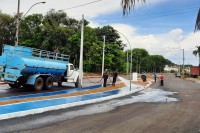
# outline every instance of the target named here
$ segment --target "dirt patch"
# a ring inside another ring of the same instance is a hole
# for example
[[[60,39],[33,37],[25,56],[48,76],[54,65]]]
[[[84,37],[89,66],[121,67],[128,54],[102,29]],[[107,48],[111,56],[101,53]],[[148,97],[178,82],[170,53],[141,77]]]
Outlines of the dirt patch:
[[[41,100],[51,99],[58,98],[62,98],[71,96],[75,96],[89,94],[101,92],[113,90],[115,90],[126,86],[125,85],[124,83],[119,83],[114,86],[110,86],[94,89],[85,91],[77,92],[69,94],[64,94],[52,96],[47,96],[36,98],[31,98],[21,99],[17,99],[13,100],[5,101],[0,102],[0,105],[12,104],[14,103],[27,102]]]
[[[148,83],[149,82],[137,81],[132,81],[133,84],[146,86]]]
[[[84,76],[103,76],[101,74],[95,73],[84,73]]]
[[[101,78],[103,76],[101,74],[95,73],[84,73],[83,78],[89,78],[87,77],[92,78]]]

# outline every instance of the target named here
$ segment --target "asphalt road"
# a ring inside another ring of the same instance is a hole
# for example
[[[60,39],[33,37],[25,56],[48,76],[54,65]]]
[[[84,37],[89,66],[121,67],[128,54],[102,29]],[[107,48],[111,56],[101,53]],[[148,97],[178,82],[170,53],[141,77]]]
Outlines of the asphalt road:
[[[90,115],[85,115],[73,118],[65,118],[64,114],[71,111],[77,112],[77,110],[87,108],[86,106],[82,106],[77,108],[67,109],[56,111],[20,118],[0,121],[0,125],[1,127],[0,132],[13,132],[15,131],[21,133],[74,133],[199,133],[200,131],[200,84],[197,84],[191,81],[187,81],[183,79],[176,78],[172,75],[167,75],[165,79],[163,87],[160,87],[158,83],[152,85],[151,88],[160,88],[167,91],[179,92],[172,96],[175,97],[179,100],[178,102],[164,103],[137,103],[126,105],[105,113],[101,113]],[[44,124],[40,124],[42,120]]]

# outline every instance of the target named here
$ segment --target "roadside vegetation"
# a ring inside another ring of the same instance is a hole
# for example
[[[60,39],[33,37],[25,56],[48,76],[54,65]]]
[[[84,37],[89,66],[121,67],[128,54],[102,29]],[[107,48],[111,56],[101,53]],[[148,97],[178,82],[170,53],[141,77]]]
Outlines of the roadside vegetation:
[[[52,9],[44,15],[40,14],[34,14],[27,16],[23,18],[23,14],[21,14],[20,26],[19,35],[19,45],[51,51],[58,49],[61,53],[70,55],[70,60],[78,69],[79,61],[81,30],[81,21],[69,17],[65,12],[61,11],[56,11]],[[90,72],[101,73],[102,58],[103,38],[104,34],[106,36],[105,49],[105,68],[112,70],[117,69],[121,72],[126,72],[127,64],[127,52],[129,53],[128,60],[130,64],[130,50],[126,51],[124,49],[126,45],[120,40],[120,36],[116,30],[112,27],[108,25],[103,27],[93,28],[89,26],[89,22],[85,19],[84,38],[84,53],[83,58],[84,72]],[[169,65],[174,64],[160,55],[149,55],[148,50],[137,48],[132,49],[133,53],[132,60],[133,71],[142,72],[151,72],[155,71],[159,72],[163,71],[165,65]],[[15,45],[16,17],[11,15],[0,12],[0,50],[3,44]]]

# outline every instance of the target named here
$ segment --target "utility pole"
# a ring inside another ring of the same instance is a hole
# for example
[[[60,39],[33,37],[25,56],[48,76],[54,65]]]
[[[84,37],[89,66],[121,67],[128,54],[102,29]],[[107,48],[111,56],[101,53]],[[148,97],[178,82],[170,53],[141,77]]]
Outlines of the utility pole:
[[[132,57],[133,55],[131,45],[130,46],[131,54],[130,58],[131,58],[130,71],[130,92],[131,90],[131,86],[132,74]]]
[[[104,42],[103,45],[103,55],[102,59],[103,57],[102,62],[102,74],[103,76],[104,68],[104,62],[105,50],[105,34],[103,37]]]
[[[81,35],[81,41],[80,50],[80,54],[79,69],[79,88],[82,88],[82,84],[83,72],[83,48],[84,34],[84,15],[82,15],[82,20]]]
[[[16,39],[15,46],[18,46],[18,42],[19,38],[18,40],[19,30],[19,20],[20,22],[19,18],[20,6],[20,0],[18,0],[18,4],[17,13],[17,17],[16,30]]]
[[[139,70],[138,65],[138,57],[137,55],[137,60],[136,71],[138,74],[138,68]]]
[[[17,16],[16,29],[16,33],[15,42],[15,46],[18,46],[19,44],[18,45],[19,41],[19,32],[20,18],[20,0],[18,0],[18,5],[17,12]],[[25,17],[27,14],[32,8],[33,7],[38,4],[42,4],[40,3],[44,4],[47,2],[39,2],[34,4],[33,4],[21,19]]]
[[[127,79],[128,79],[129,67],[129,62],[128,53],[128,49],[127,52]]]

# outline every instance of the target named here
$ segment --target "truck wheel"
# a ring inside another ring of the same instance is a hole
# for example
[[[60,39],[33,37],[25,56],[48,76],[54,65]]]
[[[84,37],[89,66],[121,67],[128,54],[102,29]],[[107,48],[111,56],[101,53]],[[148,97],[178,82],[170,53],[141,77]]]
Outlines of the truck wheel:
[[[51,89],[53,86],[53,78],[52,77],[48,77],[45,82],[45,89]]]
[[[44,80],[40,77],[38,77],[35,81],[34,88],[37,92],[38,91],[42,90],[44,84]]]
[[[78,77],[75,83],[75,87],[79,87],[79,77]]]
[[[17,82],[19,83],[15,82],[13,83],[15,84],[10,84],[8,85],[12,88],[20,88],[21,87],[21,83]]]

